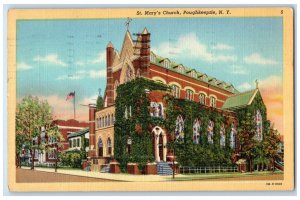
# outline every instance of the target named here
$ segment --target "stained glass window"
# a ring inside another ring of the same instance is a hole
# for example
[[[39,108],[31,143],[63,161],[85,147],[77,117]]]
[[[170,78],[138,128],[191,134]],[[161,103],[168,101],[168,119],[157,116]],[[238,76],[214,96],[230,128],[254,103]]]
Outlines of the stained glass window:
[[[176,120],[175,134],[176,138],[177,139],[183,139],[184,137],[184,121],[181,115],[179,115]]]

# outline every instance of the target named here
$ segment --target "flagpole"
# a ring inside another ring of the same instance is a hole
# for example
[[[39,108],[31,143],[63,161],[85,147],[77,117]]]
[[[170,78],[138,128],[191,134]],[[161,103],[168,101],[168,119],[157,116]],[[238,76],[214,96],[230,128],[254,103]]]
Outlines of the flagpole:
[[[76,119],[75,110],[75,97],[76,99],[75,90],[74,92],[74,97],[73,101],[74,115],[74,121]]]

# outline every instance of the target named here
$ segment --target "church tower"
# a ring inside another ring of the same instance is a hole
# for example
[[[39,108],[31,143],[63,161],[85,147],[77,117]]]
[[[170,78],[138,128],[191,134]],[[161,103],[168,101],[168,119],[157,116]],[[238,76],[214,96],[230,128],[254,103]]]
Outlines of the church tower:
[[[110,106],[114,104],[114,94],[113,75],[112,71],[114,56],[114,48],[112,43],[110,42],[109,42],[106,48],[106,55],[107,73],[106,96],[107,106]]]

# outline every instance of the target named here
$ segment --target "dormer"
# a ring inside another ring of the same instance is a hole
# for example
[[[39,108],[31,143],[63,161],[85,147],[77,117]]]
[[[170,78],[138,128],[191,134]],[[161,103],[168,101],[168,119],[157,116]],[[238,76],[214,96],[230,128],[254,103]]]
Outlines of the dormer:
[[[180,73],[184,73],[185,69],[183,65],[181,64],[178,65],[173,68]]]
[[[227,84],[226,89],[229,91],[234,92],[234,88],[232,84],[228,85]]]
[[[203,74],[199,76],[199,79],[205,82],[207,82],[208,76],[205,74]]]
[[[220,80],[217,84],[217,86],[221,88],[225,88],[226,85],[225,82],[221,81]]]
[[[211,84],[216,84],[217,80],[216,78],[212,77],[208,79],[208,82]]]
[[[171,64],[171,61],[167,58],[160,61],[160,62],[162,66],[166,68],[170,68]]]
[[[193,69],[188,72],[189,76],[194,77],[192,78],[197,78],[197,73],[195,69]]]

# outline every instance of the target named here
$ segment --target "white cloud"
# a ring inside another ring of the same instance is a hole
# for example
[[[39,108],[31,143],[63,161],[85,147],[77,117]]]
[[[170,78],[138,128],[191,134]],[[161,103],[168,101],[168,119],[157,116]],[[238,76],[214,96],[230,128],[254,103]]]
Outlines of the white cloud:
[[[243,90],[249,90],[252,86],[247,82],[244,83],[238,86],[238,89]]]
[[[32,66],[27,64],[28,63],[22,62],[21,63],[17,63],[17,70],[24,71],[24,70],[28,70],[32,68]]]
[[[76,63],[75,61],[75,65],[82,66],[86,65],[87,64],[83,61],[77,61]]]
[[[240,75],[248,73],[247,72],[246,68],[244,67],[233,65],[231,69],[231,73],[234,74],[239,74]]]
[[[213,46],[212,45],[212,49],[219,50],[233,50],[234,48],[234,47],[227,44],[221,43],[219,43],[217,44]]]
[[[238,58],[234,55],[225,55],[212,53],[209,49],[205,44],[201,43],[199,39],[195,33],[190,33],[179,37],[177,41],[172,43],[168,42],[164,42],[160,44],[157,48],[152,48],[154,52],[156,52],[160,55],[171,58],[175,57],[184,56],[191,58],[201,59],[208,62],[231,62],[236,60]]]
[[[95,78],[106,77],[106,70],[97,70],[99,71],[95,70],[92,70],[88,71],[88,73],[90,78]]]
[[[254,53],[250,55],[245,57],[244,58],[245,63],[250,64],[267,65],[274,65],[278,63],[276,61],[271,59],[265,58],[261,55],[258,53]]]
[[[88,63],[95,64],[97,64],[104,63],[106,59],[106,52],[104,51],[102,52],[100,52],[95,59],[88,61]]]
[[[96,95],[94,95],[92,96],[84,98],[82,101],[81,100],[79,104],[83,105],[87,105],[92,103],[96,103],[97,99],[98,96]]]
[[[66,63],[59,59],[57,54],[49,54],[43,57],[41,56],[37,56],[33,58],[34,61],[39,62],[43,62],[52,64],[61,66],[66,67],[67,65]]]
[[[106,77],[106,70],[80,70],[74,73],[76,74],[73,75],[62,75],[57,77],[56,80],[67,80],[65,79],[73,80],[77,80],[85,78],[89,78],[94,79],[104,77]]]

